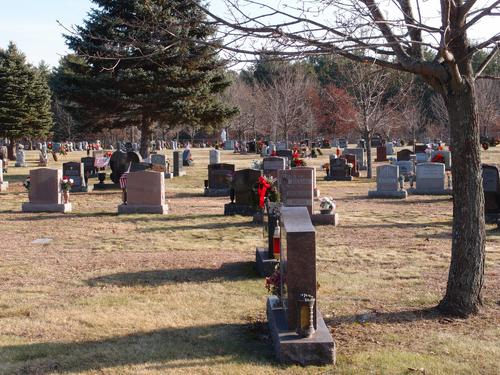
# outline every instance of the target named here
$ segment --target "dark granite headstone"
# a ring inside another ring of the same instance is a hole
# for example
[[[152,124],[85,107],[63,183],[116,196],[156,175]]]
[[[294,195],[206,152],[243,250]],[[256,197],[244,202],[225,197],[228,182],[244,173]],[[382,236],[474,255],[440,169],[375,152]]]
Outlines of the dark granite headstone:
[[[123,173],[127,171],[129,164],[127,153],[119,150],[114,152],[111,157],[109,164],[112,171],[110,177],[114,184],[118,184],[119,180]]]
[[[494,164],[482,164],[482,169],[483,185],[485,200],[485,211],[486,215],[494,215],[492,216],[500,215],[500,174],[498,166]]]
[[[180,151],[174,151],[173,154],[173,169],[174,177],[178,177],[183,174],[183,160],[180,154]]]
[[[381,146],[378,146],[377,149],[377,156],[375,161],[378,162],[383,162],[388,160],[387,157],[387,150],[385,145]]]
[[[252,169],[245,169],[234,172],[233,179],[233,185],[235,192],[235,198],[236,204],[241,205],[245,205],[250,206],[255,203],[253,197],[254,193],[252,189],[254,185],[258,182],[258,179],[261,175],[261,171]]]
[[[410,155],[414,153],[412,151],[407,149],[404,149],[397,152],[397,160],[400,161],[409,161],[411,160]]]
[[[70,191],[73,192],[77,192],[84,191],[86,187],[84,176],[84,170],[83,163],[73,162],[68,162],[62,164],[63,170],[63,176],[67,176],[69,178],[73,179],[74,183]]]
[[[233,175],[235,168],[235,164],[230,164],[220,163],[218,164],[212,164],[208,165],[208,179],[209,183],[208,187],[211,189],[223,189],[230,188],[230,185],[228,177]]]
[[[352,180],[351,172],[351,168],[347,165],[347,161],[345,157],[335,158],[335,156],[331,154],[330,159],[329,174],[326,179],[329,180],[349,181]]]
[[[84,175],[88,175],[88,177],[96,177],[97,175],[97,170],[95,167],[95,158],[93,157],[85,157],[81,158],[81,160],[82,165],[83,163]]]
[[[185,149],[183,152],[183,157],[182,155],[183,162],[183,166],[192,166],[193,164],[191,150],[189,149]]]
[[[417,144],[413,147],[415,147],[415,153],[425,153],[427,148],[427,145],[423,144]]]
[[[350,154],[345,154],[344,156],[348,164],[349,163],[353,165],[353,166],[351,169],[351,176],[355,177],[359,177],[359,164],[357,163],[357,159],[356,155]]]

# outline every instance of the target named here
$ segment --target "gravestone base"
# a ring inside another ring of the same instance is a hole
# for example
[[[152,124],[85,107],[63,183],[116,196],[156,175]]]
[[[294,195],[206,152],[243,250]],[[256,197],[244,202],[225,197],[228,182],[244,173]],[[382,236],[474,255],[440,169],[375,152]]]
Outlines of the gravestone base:
[[[27,167],[27,163],[23,162],[25,163],[20,163],[16,162],[15,165],[15,167]]]
[[[86,192],[90,192],[93,191],[94,187],[93,185],[88,185],[90,186],[83,186],[75,188],[74,187],[70,189],[70,192],[73,193],[77,193],[82,192],[82,193]]]
[[[176,177],[181,177],[186,175],[186,171],[179,171],[176,175],[174,172],[173,176]]]
[[[259,276],[264,277],[268,277],[274,272],[276,265],[280,262],[274,258],[269,258],[268,249],[266,248],[262,248],[256,247],[256,269]]]
[[[298,364],[302,366],[313,365],[324,365],[335,364],[336,359],[335,350],[335,343],[318,309],[317,310],[317,331],[309,338],[302,338],[294,331],[289,331],[288,328],[286,312],[278,304],[278,299],[275,295],[267,298],[267,317],[276,356],[279,362],[290,364]]]
[[[0,184],[0,192],[8,191],[7,190],[9,186],[9,183],[5,181],[1,183]]]
[[[127,204],[122,204],[118,206],[118,214],[161,214],[163,215],[168,214],[168,205],[149,205]]]
[[[72,203],[60,204],[50,204],[30,203],[22,203],[22,212],[55,212],[68,213],[72,211]]]
[[[171,172],[164,172],[164,178],[167,179],[172,179],[174,178],[174,174]]]
[[[116,184],[98,183],[93,185],[93,190],[121,190],[120,185],[121,184]]]
[[[393,191],[386,191],[370,190],[368,193],[368,197],[371,198],[387,198],[402,199],[406,199],[409,193],[405,190]]]
[[[224,188],[220,189],[212,188],[207,188],[209,189],[204,189],[204,196],[211,197],[225,197],[230,195],[230,188]]]
[[[411,188],[407,190],[408,194],[415,195],[452,195],[453,193],[452,189],[434,190],[419,189],[415,188]]]
[[[311,219],[313,225],[315,226],[330,225],[337,226],[339,222],[339,217],[337,213],[326,214],[322,214],[321,213],[317,214],[312,214]]]
[[[252,216],[257,213],[257,209],[247,205],[239,205],[235,203],[229,203],[224,205],[224,215],[227,216],[237,215],[248,216]]]
[[[329,181],[352,181],[353,179],[353,177],[351,176],[335,176],[327,175],[329,176],[325,176],[324,180]]]
[[[500,221],[500,213],[486,213],[485,216],[485,222],[488,224],[492,224],[499,223]]]

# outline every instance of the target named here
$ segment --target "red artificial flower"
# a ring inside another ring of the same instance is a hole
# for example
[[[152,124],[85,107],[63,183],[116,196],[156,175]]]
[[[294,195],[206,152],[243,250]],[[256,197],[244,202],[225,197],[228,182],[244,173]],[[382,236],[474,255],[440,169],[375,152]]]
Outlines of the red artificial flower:
[[[264,208],[264,202],[267,191],[267,190],[271,188],[271,186],[264,177],[260,176],[258,182],[258,188],[259,204],[259,208]]]

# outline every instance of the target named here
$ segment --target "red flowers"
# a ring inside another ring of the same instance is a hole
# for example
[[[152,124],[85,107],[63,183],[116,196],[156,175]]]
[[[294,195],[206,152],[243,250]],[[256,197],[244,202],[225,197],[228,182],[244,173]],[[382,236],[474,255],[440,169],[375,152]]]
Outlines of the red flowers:
[[[263,176],[260,176],[258,182],[258,188],[259,204],[259,208],[264,208],[264,203],[267,191],[267,190],[271,188],[271,186]]]

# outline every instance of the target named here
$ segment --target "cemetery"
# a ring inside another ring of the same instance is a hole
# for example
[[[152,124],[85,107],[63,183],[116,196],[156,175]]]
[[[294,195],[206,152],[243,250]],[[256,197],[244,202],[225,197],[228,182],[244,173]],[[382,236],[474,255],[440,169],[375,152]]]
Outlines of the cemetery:
[[[341,372],[385,366],[404,372],[410,367],[445,373],[449,370],[492,373],[496,365],[497,310],[495,296],[499,286],[500,234],[496,226],[488,225],[485,303],[483,314],[472,320],[448,319],[433,310],[445,286],[451,236],[451,199],[442,195],[408,195],[405,200],[387,199],[386,191],[401,195],[400,184],[392,170],[398,167],[383,161],[374,165],[384,178],[366,180],[365,173],[351,181],[326,181],[320,166],[331,159],[328,152],[307,164],[314,168],[320,197],[332,196],[342,220],[338,225],[315,225],[309,210],[320,216],[320,198],[314,198],[311,183],[306,191],[282,195],[282,216],[278,220],[266,214],[263,224],[254,223],[250,216],[225,216],[222,211],[230,196],[206,196],[200,192],[210,168],[210,149],[191,149],[195,162],[184,176],[166,180],[160,171],[148,170],[128,173],[126,206],[120,190],[70,191],[71,212],[64,206],[62,192],[57,184],[36,199],[38,179],[50,181],[50,177],[38,177],[35,172],[54,171],[55,179],[62,178],[63,163],[79,165],[84,152],[74,152],[56,162],[49,161],[48,170],[38,168],[36,151],[26,151],[27,167],[12,168],[3,177],[9,188],[1,194],[2,235],[10,244],[3,247],[2,287],[10,292],[1,296],[1,330],[19,337],[15,342],[1,335],[0,370],[6,373],[22,368],[51,372],[55,362],[61,370],[92,372],[98,366],[116,373],[144,371],[153,362],[167,368],[181,367],[196,372],[201,365],[214,372],[266,373],[282,362],[284,372],[310,373],[331,368]],[[243,171],[241,180],[255,179],[263,173],[249,168],[256,155],[238,155],[222,150],[217,161],[229,164],[223,171]],[[283,309],[276,294],[267,292],[263,280],[273,276],[277,264],[288,272],[287,309]],[[493,191],[498,181],[488,167],[500,158],[500,152],[484,152],[487,191]],[[234,202],[254,211],[245,192],[236,189]],[[309,313],[313,324],[298,332],[297,315]],[[498,213],[497,195],[491,194],[487,206]],[[384,193],[374,201],[366,196],[368,189]],[[22,183],[31,170],[31,187],[29,195]],[[313,169],[305,167],[299,173],[311,179]],[[313,309],[292,310],[298,302]],[[280,245],[273,249],[276,226]],[[470,334],[475,331],[485,332],[480,340]],[[289,173],[295,169],[279,169],[278,174]],[[89,185],[96,184],[97,177],[89,177]],[[52,188],[55,198],[45,197]],[[402,230],[405,238],[393,234]],[[302,208],[293,206],[297,198]],[[107,180],[112,169],[106,168]],[[303,176],[297,182],[306,183]]]
[[[500,149],[500,38],[485,21],[500,14],[500,1],[279,1],[245,0],[142,1],[72,0],[70,8],[55,0],[2,3],[0,49],[0,375],[99,374],[267,374],[499,375],[500,371]]]

